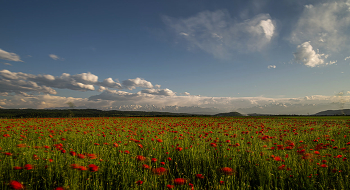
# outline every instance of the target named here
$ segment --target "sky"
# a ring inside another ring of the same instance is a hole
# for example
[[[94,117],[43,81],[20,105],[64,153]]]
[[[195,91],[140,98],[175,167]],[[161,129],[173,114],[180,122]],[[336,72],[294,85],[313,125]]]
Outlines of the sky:
[[[213,113],[237,111],[241,113],[284,114],[312,114],[326,110],[350,108],[350,0],[219,0],[177,0],[157,1],[131,0],[125,1],[103,0],[50,1],[40,0],[0,0],[0,108],[34,108],[39,109],[67,107],[72,104],[77,108],[89,108],[105,110],[125,110],[162,111],[196,113]]]

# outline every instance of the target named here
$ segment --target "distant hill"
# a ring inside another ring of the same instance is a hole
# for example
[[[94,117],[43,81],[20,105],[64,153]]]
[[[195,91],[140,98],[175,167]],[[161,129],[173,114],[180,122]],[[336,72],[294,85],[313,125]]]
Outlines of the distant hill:
[[[202,116],[200,115],[182,113],[158,112],[133,111],[123,111],[113,110],[105,111],[94,109],[0,109],[0,118],[54,118],[77,117],[124,117],[147,116],[198,116]]]
[[[228,113],[222,113],[216,114],[213,116],[243,116],[241,113],[237,112],[230,112]]]
[[[346,109],[342,110],[328,110],[319,112],[313,115],[320,116],[326,116],[341,115],[350,115],[350,109]]]

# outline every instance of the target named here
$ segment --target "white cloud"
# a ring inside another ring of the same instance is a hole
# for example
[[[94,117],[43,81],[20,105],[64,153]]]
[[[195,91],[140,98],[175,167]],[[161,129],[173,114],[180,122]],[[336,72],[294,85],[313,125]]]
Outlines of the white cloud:
[[[324,49],[324,51],[328,51],[335,52],[345,50],[349,51],[348,45],[350,41],[349,35],[350,19],[350,5],[349,1],[339,0],[333,0],[326,3],[320,3],[306,6],[293,31],[291,32],[290,41],[295,44],[300,44],[306,41],[311,41],[316,48],[320,49]]]
[[[271,68],[275,69],[277,67],[274,65],[268,65],[268,67],[266,68],[271,69]]]
[[[13,61],[23,62],[17,54],[4,51],[5,50],[0,49],[0,59],[6,60]]]
[[[350,56],[349,56],[344,59],[345,60],[350,59]]]
[[[12,66],[10,63],[2,63],[5,65]]]
[[[324,54],[319,54],[315,52],[315,51],[311,45],[310,42],[305,42],[300,45],[297,46],[297,50],[294,54],[295,60],[298,62],[302,63],[307,66],[310,67],[314,67],[325,64],[326,65],[332,64],[336,62],[325,63],[324,59],[328,56]]]
[[[148,88],[153,88],[153,84],[152,86],[151,82],[145,80],[140,78],[135,78],[137,79],[130,79],[122,81],[122,83],[123,87],[128,89],[131,90],[137,88],[135,87]]]
[[[139,91],[142,93],[157,95],[171,96],[175,96],[176,95],[172,90],[165,88],[167,89],[146,89]]]
[[[272,20],[269,14],[261,14],[247,20],[240,22],[238,22],[231,18],[230,14],[224,10],[218,10],[213,12],[209,11],[203,11],[194,16],[188,18],[180,19],[163,16],[163,21],[180,39],[184,39],[188,44],[188,49],[198,48],[218,58],[225,59],[231,56],[232,52],[237,51],[241,52],[254,51],[260,51],[269,44],[271,40],[276,34],[276,25],[274,20]]]
[[[61,58],[56,55],[54,54],[49,54],[49,58],[50,57],[55,60],[59,60]]]

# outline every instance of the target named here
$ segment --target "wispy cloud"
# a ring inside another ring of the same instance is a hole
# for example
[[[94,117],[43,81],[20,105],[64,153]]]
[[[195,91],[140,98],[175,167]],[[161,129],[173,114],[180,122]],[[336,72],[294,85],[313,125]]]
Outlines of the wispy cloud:
[[[0,59],[12,61],[23,62],[17,54],[8,52],[1,49],[0,50]]]
[[[349,50],[348,45],[350,41],[350,34],[348,29],[350,25],[350,5],[349,1],[343,0],[337,1],[329,1],[325,3],[317,3],[313,5],[306,5],[303,12],[298,21],[290,36],[290,42],[294,44],[300,44],[306,41],[311,41],[311,42],[315,48],[324,50],[328,55],[328,52],[336,52],[345,50],[347,51]]]
[[[2,63],[5,65],[12,66],[10,63]]]
[[[268,65],[268,67],[266,68],[271,69],[275,69],[276,67],[276,65]]]
[[[49,57],[55,60],[63,60],[65,59],[61,58],[58,56],[54,54],[49,54]]]
[[[239,22],[235,21],[226,10],[218,10],[213,12],[209,11],[205,11],[198,13],[198,14],[188,18],[174,18],[167,16],[162,17],[164,23],[182,40],[186,41],[188,45],[188,49],[198,48],[220,59],[226,59],[230,57],[233,52],[261,51],[265,46],[269,44],[272,39],[276,34],[276,22],[271,18],[269,14],[260,14],[250,19]]]

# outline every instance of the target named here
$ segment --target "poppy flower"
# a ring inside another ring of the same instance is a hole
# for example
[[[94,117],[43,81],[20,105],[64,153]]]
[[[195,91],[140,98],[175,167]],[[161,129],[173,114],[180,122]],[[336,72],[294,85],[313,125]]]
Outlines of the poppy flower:
[[[196,174],[196,177],[199,179],[204,179],[204,176],[201,174]]]
[[[168,156],[167,160],[170,161],[173,159],[169,157]]]
[[[70,151],[70,153],[72,156],[76,156],[76,153],[74,151]]]
[[[234,171],[232,168],[228,167],[223,167],[225,168],[221,168],[220,170],[223,174],[227,175],[231,175],[235,172]]]
[[[153,162],[157,162],[157,159],[156,158],[152,158],[151,161]]]
[[[24,189],[24,187],[20,182],[16,181],[10,181],[10,184],[9,184],[12,189]]]
[[[93,164],[90,164],[89,166],[89,170],[92,172],[94,172],[98,171],[99,167]]]
[[[176,150],[181,151],[184,149],[182,147],[178,147],[177,149],[176,147]]]
[[[66,190],[62,187],[58,187],[53,190]]]
[[[88,159],[96,159],[97,157],[97,155],[95,154],[88,154],[86,155],[90,158]]]
[[[220,183],[222,186],[225,182],[224,181],[220,181]]]
[[[152,170],[153,173],[157,175],[163,175],[167,173],[167,169],[163,167],[158,167],[160,168],[156,168]]]
[[[131,152],[127,150],[123,152],[126,154],[129,154]]]
[[[8,156],[12,156],[14,154],[7,152],[5,153],[4,154]]]
[[[169,185],[165,186],[169,189],[173,189],[174,187],[174,185],[167,184]]]
[[[33,169],[33,165],[29,164],[27,164],[23,167],[27,170],[29,170]]]
[[[79,169],[80,167],[80,165],[76,164],[72,164],[69,166],[73,169]]]
[[[81,159],[84,159],[85,157],[85,155],[83,154],[78,154],[77,157]]]
[[[147,158],[141,155],[137,155],[136,158],[137,161],[145,161],[146,159]]]
[[[151,169],[151,167],[149,165],[145,164],[141,167],[144,169]]]
[[[182,178],[178,178],[174,179],[174,184],[177,185],[182,185],[186,183],[186,179]]]
[[[88,170],[87,169],[85,166],[81,166],[80,165],[79,170],[84,171]]]
[[[143,184],[143,181],[140,180],[135,183],[139,185]]]
[[[14,170],[20,170],[24,168],[18,166],[14,166],[13,169]]]
[[[165,165],[165,162],[161,162],[160,161],[161,165]]]
[[[319,166],[325,168],[328,167],[326,164],[321,164],[323,165],[321,165]]]
[[[157,142],[161,142],[160,143],[164,141],[161,139],[157,139]]]

